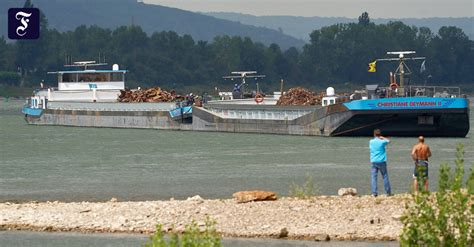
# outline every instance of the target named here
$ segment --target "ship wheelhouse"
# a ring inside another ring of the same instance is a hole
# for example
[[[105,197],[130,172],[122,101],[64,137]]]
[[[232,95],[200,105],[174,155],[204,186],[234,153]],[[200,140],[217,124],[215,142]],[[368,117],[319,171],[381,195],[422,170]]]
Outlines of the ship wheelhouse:
[[[125,87],[125,76],[126,70],[86,70],[82,71],[65,71],[51,72],[57,74],[58,84],[58,91],[75,90],[89,90],[93,89],[100,90],[123,90]]]
[[[95,61],[85,61],[81,62],[76,62],[73,64],[65,65],[65,67],[72,67],[72,69],[52,72],[47,73],[57,75],[57,87],[49,87],[51,88],[37,90],[35,93],[35,98],[46,100],[51,102],[56,101],[66,101],[99,102],[115,102],[121,90],[125,90],[125,75],[128,70],[120,70],[118,64],[113,64],[112,69],[88,69],[88,67],[97,66],[103,66],[108,64],[102,63],[95,63]],[[84,69],[78,69],[74,67],[81,67]]]

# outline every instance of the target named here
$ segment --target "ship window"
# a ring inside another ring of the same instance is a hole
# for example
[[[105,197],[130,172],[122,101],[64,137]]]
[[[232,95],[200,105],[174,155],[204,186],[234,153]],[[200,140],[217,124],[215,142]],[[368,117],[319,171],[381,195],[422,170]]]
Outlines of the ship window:
[[[334,104],[334,99],[331,99],[330,102],[330,104]]]
[[[323,106],[326,106],[327,104],[327,100],[323,100]]]
[[[77,82],[77,74],[75,73],[67,73],[62,75],[62,82]]]
[[[115,72],[111,73],[111,80],[109,81],[124,81],[123,76],[124,74],[121,72]]]
[[[102,82],[106,81],[106,74],[104,73],[80,73],[78,77],[78,81],[81,82]]]

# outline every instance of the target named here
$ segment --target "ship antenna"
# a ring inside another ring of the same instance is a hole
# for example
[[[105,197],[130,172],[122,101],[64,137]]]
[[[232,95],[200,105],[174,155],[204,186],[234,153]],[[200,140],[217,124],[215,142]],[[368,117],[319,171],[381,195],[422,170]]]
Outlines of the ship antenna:
[[[105,63],[96,63],[96,61],[77,61],[72,64],[68,65],[65,65],[65,67],[83,67],[85,71],[86,70],[91,66],[99,66],[108,65]]]
[[[413,51],[390,51],[392,52],[387,52],[387,55],[398,55],[398,58],[390,58],[376,59],[376,61],[398,61],[398,65],[396,70],[395,71],[395,75],[399,75],[399,82],[400,84],[399,95],[404,95],[404,81],[405,75],[409,75],[412,73],[410,69],[405,62],[407,60],[424,60],[427,58],[425,57],[406,57],[406,55],[414,54],[417,52]]]

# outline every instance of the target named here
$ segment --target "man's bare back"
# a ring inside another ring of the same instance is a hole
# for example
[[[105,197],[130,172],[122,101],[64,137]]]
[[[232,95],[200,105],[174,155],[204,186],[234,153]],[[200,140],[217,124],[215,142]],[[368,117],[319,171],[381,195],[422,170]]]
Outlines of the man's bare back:
[[[412,150],[412,154],[413,160],[423,160],[428,161],[428,159],[431,155],[431,152],[429,147],[427,144],[420,142],[414,146]]]

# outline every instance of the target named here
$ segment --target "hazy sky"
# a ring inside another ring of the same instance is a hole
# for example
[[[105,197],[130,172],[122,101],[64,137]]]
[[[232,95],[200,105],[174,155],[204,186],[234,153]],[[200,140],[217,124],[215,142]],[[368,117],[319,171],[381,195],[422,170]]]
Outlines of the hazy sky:
[[[256,15],[286,15],[301,16],[350,17],[354,18],[359,16],[363,11],[367,11],[370,17],[380,18],[389,17],[401,18],[406,17],[472,17],[474,12],[474,0],[143,0],[147,3],[152,3],[194,11],[205,12],[235,12]]]

